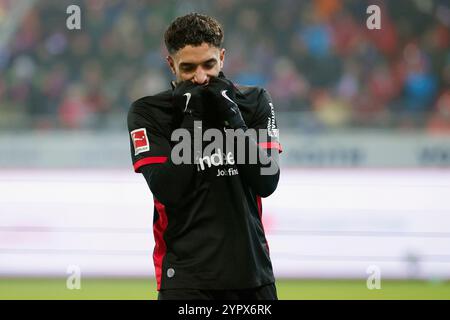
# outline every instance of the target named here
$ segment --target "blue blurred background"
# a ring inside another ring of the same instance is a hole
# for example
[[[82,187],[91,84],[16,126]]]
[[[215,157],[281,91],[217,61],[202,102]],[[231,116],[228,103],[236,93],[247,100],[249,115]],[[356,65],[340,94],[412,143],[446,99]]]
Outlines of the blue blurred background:
[[[76,1],[82,11],[82,29],[71,31],[66,28],[66,8],[74,1],[29,1],[32,6],[20,6],[21,1],[1,0],[0,5],[0,26],[8,30],[8,37],[0,45],[0,120],[0,128],[33,130],[72,129],[114,130],[123,128],[122,119],[132,100],[167,88],[171,75],[165,63],[165,49],[162,38],[166,27],[176,16],[195,11],[214,15],[225,27],[226,75],[238,83],[266,86],[276,102],[279,118],[287,111],[302,114],[286,124],[305,131],[353,127],[358,128],[392,128],[400,130],[421,130],[433,133],[450,132],[450,63],[449,2],[444,0],[356,1],[323,0],[305,1],[282,0],[278,1],[261,0],[175,1],[124,1],[112,0]],[[366,29],[367,8],[372,3],[381,7],[382,30]]]

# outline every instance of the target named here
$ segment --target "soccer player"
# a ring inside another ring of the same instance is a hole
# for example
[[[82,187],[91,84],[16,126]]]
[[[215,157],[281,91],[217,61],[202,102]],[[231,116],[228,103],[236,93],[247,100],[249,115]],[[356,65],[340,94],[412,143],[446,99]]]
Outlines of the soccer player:
[[[191,13],[174,20],[165,32],[165,43],[169,53],[167,62],[176,79],[166,91],[139,99],[132,104],[128,116],[128,125],[132,159],[135,172],[142,173],[153,195],[154,205],[153,229],[155,238],[154,261],[158,293],[158,299],[223,299],[230,300],[239,299],[268,300],[277,299],[275,281],[262,219],[262,208],[261,199],[270,195],[275,191],[279,179],[278,154],[281,150],[273,105],[269,94],[264,88],[234,85],[222,72],[225,55],[222,27],[214,18],[196,13]],[[208,139],[202,139],[198,145],[194,138],[180,153],[189,161],[180,162],[175,159],[178,152],[174,152],[181,142],[173,137],[174,132],[186,132],[193,138],[199,129],[201,135],[212,129],[226,136],[226,132],[233,129],[235,145],[231,147],[227,138],[223,148],[217,147],[207,154]],[[251,151],[257,155],[255,162],[250,160]],[[246,134],[252,130],[257,132],[256,136]]]

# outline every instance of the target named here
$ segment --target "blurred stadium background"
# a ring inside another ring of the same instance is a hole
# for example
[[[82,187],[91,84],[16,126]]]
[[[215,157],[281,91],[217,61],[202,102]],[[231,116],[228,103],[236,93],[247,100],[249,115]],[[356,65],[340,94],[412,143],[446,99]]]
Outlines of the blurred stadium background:
[[[86,299],[119,298],[152,299],[156,298],[152,257],[152,197],[143,178],[132,171],[125,117],[131,101],[167,88],[172,76],[164,63],[165,51],[162,38],[165,28],[177,16],[193,11],[214,15],[225,27],[225,74],[237,83],[265,86],[274,99],[283,147],[281,184],[275,194],[263,200],[264,221],[278,283],[279,297],[285,299],[450,299],[450,13],[449,0],[398,0],[394,1],[334,0],[309,0],[126,1],[116,0],[69,1],[45,0],[0,0],[0,299]],[[73,3],[81,7],[81,30],[66,29],[66,8]],[[367,7],[373,3],[381,6],[381,30],[366,29]],[[73,269],[81,271],[81,290],[68,290],[65,284]],[[381,290],[369,290],[365,282],[374,268],[381,273]]]

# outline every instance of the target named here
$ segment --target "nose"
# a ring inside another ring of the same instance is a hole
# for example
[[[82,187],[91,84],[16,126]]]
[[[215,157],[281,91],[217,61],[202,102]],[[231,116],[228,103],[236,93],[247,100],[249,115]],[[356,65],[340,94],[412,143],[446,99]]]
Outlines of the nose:
[[[206,84],[208,80],[208,76],[204,69],[199,66],[196,70],[193,80],[194,83],[202,85],[202,84]]]

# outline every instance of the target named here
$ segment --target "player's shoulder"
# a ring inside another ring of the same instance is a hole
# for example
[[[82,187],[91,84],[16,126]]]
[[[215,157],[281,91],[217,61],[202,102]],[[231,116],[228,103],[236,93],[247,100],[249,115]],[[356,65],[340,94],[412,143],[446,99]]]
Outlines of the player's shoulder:
[[[138,123],[140,125],[150,124],[163,128],[168,127],[172,119],[173,112],[172,99],[172,90],[169,89],[156,94],[143,97],[138,99],[131,103],[131,105],[128,111],[128,124],[132,127]]]
[[[262,113],[269,113],[273,105],[270,95],[267,90],[263,87],[259,86],[253,86],[235,85],[238,90],[236,96],[237,102],[245,118],[251,120],[255,119],[256,115]]]
[[[235,85],[238,90],[237,95],[238,102],[245,104],[251,105],[255,108],[259,108],[261,104],[266,104],[272,101],[269,92],[263,87],[259,86],[255,86]]]
[[[261,98],[261,96],[267,91],[262,87],[258,86],[254,86],[242,85],[237,84],[236,87],[238,89],[237,96],[238,99],[244,99],[248,101],[249,102],[258,102]]]
[[[128,118],[134,118],[136,117],[149,119],[151,118],[162,121],[166,118],[170,118],[173,111],[172,102],[172,90],[167,90],[156,94],[142,97],[132,102],[130,107],[128,111]]]
[[[129,113],[138,113],[145,112],[143,113],[154,112],[166,112],[172,109],[172,90],[168,89],[170,90],[163,91],[154,95],[145,96],[133,101],[129,110]]]

